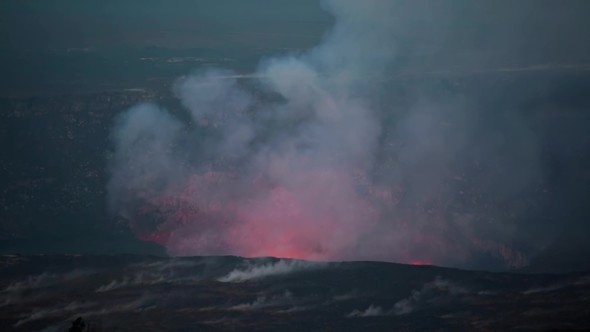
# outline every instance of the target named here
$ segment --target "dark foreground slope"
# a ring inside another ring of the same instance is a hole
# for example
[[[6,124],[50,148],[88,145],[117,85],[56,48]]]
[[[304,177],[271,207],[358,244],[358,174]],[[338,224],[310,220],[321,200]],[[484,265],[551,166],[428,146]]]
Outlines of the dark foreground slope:
[[[467,271],[429,266],[412,266],[388,263],[366,262],[319,263],[268,258],[248,259],[233,257],[163,258],[135,256],[1,256],[0,299],[0,331],[65,331],[76,316],[82,316],[94,331],[267,331],[271,330],[294,331],[360,331],[424,331],[537,330],[590,328],[590,272],[561,275],[537,275]]]

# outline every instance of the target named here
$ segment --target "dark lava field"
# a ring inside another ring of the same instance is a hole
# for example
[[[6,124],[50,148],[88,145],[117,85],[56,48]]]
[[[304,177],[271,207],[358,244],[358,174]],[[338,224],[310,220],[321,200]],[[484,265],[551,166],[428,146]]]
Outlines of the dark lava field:
[[[0,257],[0,331],[67,331],[74,319],[81,316],[90,331],[401,331],[542,331],[590,328],[590,272],[559,274],[498,273],[374,262],[315,262],[270,258],[244,258],[228,256],[177,258],[164,258],[153,256],[114,255],[110,256],[52,255],[22,256],[6,255]]]

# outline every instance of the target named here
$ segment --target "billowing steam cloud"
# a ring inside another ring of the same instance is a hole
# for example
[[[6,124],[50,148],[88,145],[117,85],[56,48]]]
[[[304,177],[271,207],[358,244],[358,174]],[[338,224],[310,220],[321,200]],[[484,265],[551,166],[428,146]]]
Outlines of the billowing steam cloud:
[[[325,8],[336,16],[335,25],[319,46],[305,53],[267,59],[260,64],[254,80],[243,82],[226,70],[210,70],[179,79],[174,89],[185,111],[170,111],[151,104],[137,105],[120,116],[112,134],[115,145],[108,188],[111,206],[141,238],[164,244],[172,255],[236,254],[246,256],[272,256],[312,259],[368,259],[447,264],[460,264],[482,255],[516,266],[526,264],[527,257],[513,246],[512,240],[517,231],[512,220],[501,219],[490,204],[499,197],[508,201],[529,189],[538,178],[536,141],[523,120],[515,117],[484,132],[478,125],[485,122],[466,98],[444,98],[432,87],[409,102],[395,103],[386,73],[394,64],[401,23],[390,17],[403,6],[393,1],[325,0]],[[525,250],[535,244],[526,242]]]

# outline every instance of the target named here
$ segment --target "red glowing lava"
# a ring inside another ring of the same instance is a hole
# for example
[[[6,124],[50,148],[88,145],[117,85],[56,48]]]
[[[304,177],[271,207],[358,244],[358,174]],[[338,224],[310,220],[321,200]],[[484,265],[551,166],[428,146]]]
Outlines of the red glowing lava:
[[[431,266],[432,264],[432,262],[425,261],[419,260],[413,260],[409,263],[412,265],[419,266]]]

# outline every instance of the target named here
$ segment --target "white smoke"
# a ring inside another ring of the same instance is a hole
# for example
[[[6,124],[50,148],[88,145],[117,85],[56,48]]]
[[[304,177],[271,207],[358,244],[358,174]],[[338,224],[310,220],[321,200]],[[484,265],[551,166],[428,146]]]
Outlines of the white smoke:
[[[160,273],[149,272],[145,271],[141,271],[136,273],[135,273],[133,277],[124,277],[120,279],[116,279],[107,284],[101,286],[96,289],[96,292],[106,292],[119,289],[137,286],[145,286],[157,284],[172,281],[164,275]]]
[[[218,281],[225,282],[242,282],[264,278],[268,277],[288,274],[316,269],[323,267],[326,264],[294,260],[280,260],[276,262],[250,266],[244,269],[236,269],[230,272],[226,275],[219,278]]]
[[[92,302],[72,302],[67,304],[38,310],[31,312],[31,314],[26,317],[19,320],[14,324],[14,327],[18,327],[29,322],[50,317],[61,317],[65,315],[73,315],[80,310],[86,310],[91,307],[95,307],[99,304]]]
[[[399,315],[405,315],[413,312],[429,298],[439,296],[455,296],[467,293],[467,289],[441,277],[437,277],[435,280],[426,284],[419,290],[413,290],[410,296],[395,303],[393,307],[389,312],[390,314]]]
[[[385,315],[386,314],[380,306],[375,306],[371,304],[368,308],[363,311],[359,310],[354,310],[346,316],[349,317],[368,317]]]
[[[293,294],[287,290],[283,293],[274,295],[269,297],[263,295],[259,296],[255,300],[251,302],[238,304],[229,308],[231,310],[249,310],[269,307],[276,306],[284,306],[290,304],[294,302]],[[290,309],[286,310],[280,312],[286,312]]]
[[[553,283],[548,285],[532,287],[522,292],[522,294],[527,295],[533,294],[550,292],[557,291],[561,290],[565,288],[586,285],[590,284],[590,276],[584,276],[570,280],[566,282],[557,283]]]
[[[407,5],[393,1],[326,0],[323,7],[335,16],[335,24],[316,48],[300,53],[264,59],[248,83],[229,70],[211,69],[179,79],[173,89],[185,110],[167,110],[151,104],[138,105],[121,116],[113,131],[114,150],[108,187],[111,206],[144,239],[157,238],[174,255],[214,255],[273,256],[310,259],[362,259],[404,261],[420,260],[438,263],[455,264],[471,260],[474,253],[487,255],[513,266],[526,265],[527,257],[507,244],[516,234],[518,213],[508,219],[482,199],[484,191],[491,202],[514,202],[511,198],[530,189],[538,180],[536,137],[524,119],[513,117],[498,128],[486,129],[473,104],[462,96],[449,96],[443,88],[418,85],[406,93],[415,95],[403,103],[391,101],[391,86],[387,86],[406,26],[418,31],[422,39],[427,31],[442,31],[450,22],[444,19],[428,24],[430,16],[451,15],[448,7],[437,5]],[[431,47],[443,47],[433,37]]]
[[[37,290],[59,284],[65,281],[70,281],[82,278],[84,278],[96,273],[96,271],[90,270],[80,270],[76,269],[76,270],[69,271],[61,274],[44,272],[37,275],[28,276],[23,280],[17,281],[10,284],[0,291],[0,294],[5,293],[17,293],[32,290]]]

